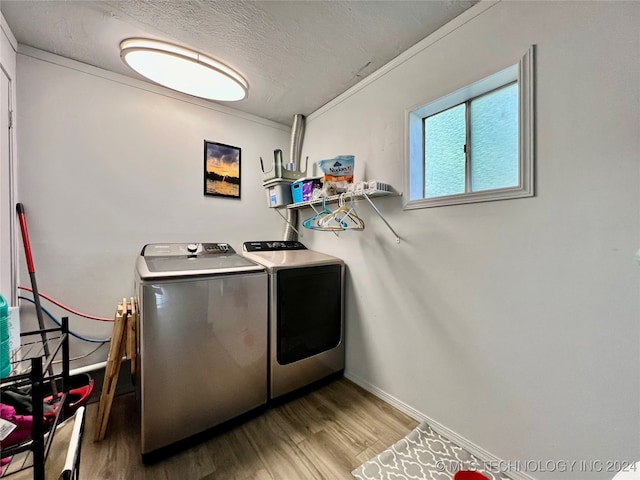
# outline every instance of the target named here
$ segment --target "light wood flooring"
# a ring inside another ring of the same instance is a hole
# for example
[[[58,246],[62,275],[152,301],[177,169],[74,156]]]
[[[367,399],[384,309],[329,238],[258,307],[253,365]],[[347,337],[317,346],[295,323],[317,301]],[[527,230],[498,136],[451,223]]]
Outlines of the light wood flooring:
[[[115,398],[105,441],[93,442],[97,412],[97,403],[89,404],[83,444],[80,474],[80,480],[218,480],[303,480],[324,479],[328,480],[353,479],[350,472],[365,461],[379,453],[409,433],[419,423],[346,379],[342,378],[281,405],[273,407],[235,427],[212,436],[198,444],[150,465],[143,465],[140,456],[139,418],[134,395],[128,394]]]

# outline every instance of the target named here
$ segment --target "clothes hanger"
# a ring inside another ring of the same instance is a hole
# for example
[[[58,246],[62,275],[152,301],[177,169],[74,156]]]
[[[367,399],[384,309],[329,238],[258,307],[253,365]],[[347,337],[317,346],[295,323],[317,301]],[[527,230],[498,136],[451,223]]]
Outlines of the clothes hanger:
[[[326,197],[323,197],[322,208],[320,212],[315,211],[315,207],[314,210],[316,214],[308,218],[303,221],[303,227],[310,229],[320,229],[318,225],[318,220],[325,216],[331,214],[331,211],[326,208]],[[314,207],[311,205],[312,209]]]
[[[336,215],[343,213],[344,203],[344,194],[340,194],[338,201],[339,205],[338,209],[331,211],[326,215],[320,217],[316,220],[317,224],[317,229],[325,231],[340,231],[344,229],[342,225]]]
[[[354,224],[346,229],[361,230],[365,230],[365,223],[363,219],[357,215],[355,208],[354,195],[351,191],[349,210],[347,214],[348,219],[350,219]]]
[[[319,218],[317,222],[320,230],[327,230],[331,231],[342,230],[364,230],[365,226],[364,220],[358,216],[353,205],[353,194],[348,208],[345,204],[344,197],[345,193],[342,193],[339,198],[339,207],[335,210],[327,215]]]

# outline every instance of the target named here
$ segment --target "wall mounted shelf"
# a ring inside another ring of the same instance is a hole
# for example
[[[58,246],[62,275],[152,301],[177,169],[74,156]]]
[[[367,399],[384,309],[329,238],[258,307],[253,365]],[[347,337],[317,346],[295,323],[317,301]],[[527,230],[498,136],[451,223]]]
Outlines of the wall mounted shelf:
[[[349,199],[353,198],[355,200],[363,198],[371,198],[391,196],[396,196],[401,195],[395,192],[384,190],[366,190],[358,192],[350,193],[345,193],[345,199]],[[285,207],[288,209],[299,209],[318,205],[322,205],[324,199],[320,198],[318,199],[290,204]],[[326,197],[325,205],[336,203],[339,201],[341,194]]]
[[[352,198],[355,200],[364,199],[369,203],[376,213],[382,220],[390,231],[395,235],[396,243],[400,244],[400,237],[391,226],[371,199],[381,197],[398,196],[402,194],[393,191],[387,190],[367,189],[356,192],[351,192],[330,196],[325,199],[321,198],[308,201],[291,204],[286,207],[289,210],[296,210],[309,207],[315,210],[315,206],[320,206],[324,203],[326,205],[339,202],[341,195],[344,195],[344,200],[351,200]]]

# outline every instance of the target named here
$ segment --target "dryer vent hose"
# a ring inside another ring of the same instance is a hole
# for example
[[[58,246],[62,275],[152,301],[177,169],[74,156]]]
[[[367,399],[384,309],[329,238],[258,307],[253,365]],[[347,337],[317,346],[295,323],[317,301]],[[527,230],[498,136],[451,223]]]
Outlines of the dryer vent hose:
[[[290,226],[292,225],[297,227],[298,217],[298,210],[287,210],[287,216],[286,218],[287,222],[283,236],[283,240],[288,241],[298,241],[298,233]]]
[[[290,151],[290,163],[293,163],[295,169],[300,170],[302,145],[304,137],[305,125],[305,117],[301,114],[295,114],[293,120]],[[298,240],[298,235],[296,231],[298,219],[298,212],[295,210],[291,210],[287,209],[287,221],[283,235],[283,239],[286,241],[294,241]]]
[[[305,117],[301,114],[295,114],[293,120],[291,141],[290,150],[290,163],[293,163],[296,170],[300,170],[301,164],[301,153],[305,130]]]

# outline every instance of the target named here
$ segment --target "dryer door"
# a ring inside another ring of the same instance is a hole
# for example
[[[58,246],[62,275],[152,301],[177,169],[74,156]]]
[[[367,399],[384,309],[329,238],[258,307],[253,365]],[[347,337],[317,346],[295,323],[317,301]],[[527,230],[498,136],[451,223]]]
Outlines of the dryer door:
[[[276,352],[278,365],[286,365],[304,359],[334,348],[340,343],[342,336],[343,289],[341,264],[279,270],[277,276],[277,325]]]

